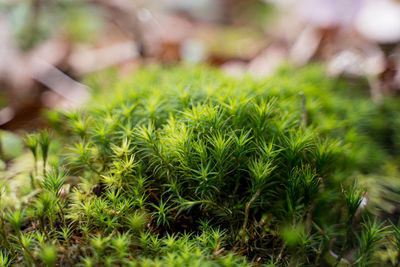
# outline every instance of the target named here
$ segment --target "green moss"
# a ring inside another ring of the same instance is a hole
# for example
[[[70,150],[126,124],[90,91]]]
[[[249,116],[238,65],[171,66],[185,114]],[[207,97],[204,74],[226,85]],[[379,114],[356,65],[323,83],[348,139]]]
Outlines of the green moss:
[[[385,173],[384,161],[397,157],[396,142],[389,143],[393,151],[387,151],[385,140],[389,131],[394,141],[398,138],[393,126],[368,115],[387,113],[396,118],[396,105],[383,109],[373,104],[366,96],[350,94],[346,96],[346,82],[326,79],[318,66],[296,71],[286,66],[268,80],[240,79],[228,78],[216,70],[202,67],[161,69],[156,67],[138,71],[126,79],[118,80],[114,73],[104,85],[94,74],[89,80],[95,91],[100,92],[85,109],[78,112],[50,114],[58,133],[52,137],[68,144],[65,151],[59,147],[58,160],[52,160],[54,170],[43,171],[45,177],[35,176],[37,193],[19,210],[2,213],[0,229],[13,235],[1,234],[0,244],[16,264],[53,263],[55,251],[57,265],[80,264],[90,266],[124,265],[141,266],[236,266],[262,263],[267,266],[322,265],[332,249],[340,258],[354,249],[357,254],[356,263],[373,263],[375,249],[382,247],[389,233],[384,226],[367,218],[373,216],[370,211],[360,212],[367,195],[354,185],[356,178]],[[29,249],[22,243],[23,239],[31,245]],[[99,78],[105,80],[102,72]]]

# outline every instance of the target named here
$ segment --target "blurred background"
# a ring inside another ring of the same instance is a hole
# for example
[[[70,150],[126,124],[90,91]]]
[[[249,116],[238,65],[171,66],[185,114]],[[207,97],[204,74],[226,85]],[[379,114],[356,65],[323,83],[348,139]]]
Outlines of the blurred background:
[[[111,67],[115,67],[121,77],[144,65],[153,64],[210,64],[233,76],[251,75],[255,77],[268,77],[282,64],[287,63],[299,67],[314,62],[320,63],[329,75],[362,82],[373,100],[378,103],[384,96],[397,94],[400,89],[400,1],[386,0],[165,0],[1,0],[0,5],[0,129],[17,132],[43,127],[46,123],[42,115],[44,109],[81,107],[91,95],[91,89],[82,82],[86,75]]]

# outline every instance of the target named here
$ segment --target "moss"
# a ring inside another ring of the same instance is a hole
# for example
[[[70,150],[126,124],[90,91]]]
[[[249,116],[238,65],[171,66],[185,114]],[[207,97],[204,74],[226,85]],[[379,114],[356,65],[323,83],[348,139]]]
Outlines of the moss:
[[[325,264],[330,250],[338,254],[337,263],[350,251],[356,251],[355,264],[374,262],[374,249],[382,247],[389,233],[388,227],[367,218],[375,216],[368,211],[362,211],[367,195],[362,189],[354,185],[356,176],[384,173],[385,159],[396,157],[396,149],[389,153],[382,142],[392,124],[375,124],[369,114],[382,112],[368,98],[359,95],[346,97],[345,83],[325,78],[318,66],[296,71],[287,66],[268,80],[240,79],[228,78],[216,70],[202,67],[160,69],[156,67],[139,71],[120,81],[113,73],[106,87],[94,76],[88,78],[98,93],[86,108],[77,112],[50,114],[57,131],[52,138],[66,143],[68,147],[57,152],[58,160],[50,167],[43,164],[43,177],[35,175],[37,193],[21,209],[2,212],[0,229],[5,233],[12,230],[12,235],[2,234],[0,241],[5,255],[19,265],[38,263],[65,265],[80,264],[84,265],[183,266],[189,265],[210,266],[244,266],[249,264],[273,266]],[[388,113],[397,114],[396,107],[390,106]],[[393,128],[393,140],[397,138]],[[383,132],[381,137],[375,131]]]

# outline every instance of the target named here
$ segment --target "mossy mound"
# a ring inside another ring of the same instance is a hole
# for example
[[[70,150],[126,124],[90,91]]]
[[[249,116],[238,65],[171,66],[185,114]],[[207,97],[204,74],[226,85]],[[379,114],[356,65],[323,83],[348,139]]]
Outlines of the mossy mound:
[[[227,78],[214,69],[200,68],[143,69],[124,81],[104,82],[104,77],[92,77],[88,80],[98,93],[88,108],[77,112],[52,114],[50,118],[57,132],[53,138],[67,144],[67,149],[60,149],[50,167],[32,173],[32,185],[37,191],[21,209],[3,211],[1,219],[3,258],[7,256],[16,264],[25,265],[39,264],[64,266],[78,264],[89,266],[131,265],[136,266],[245,266],[249,264],[272,266],[298,266],[343,263],[349,251],[354,257],[346,259],[362,266],[377,261],[375,248],[395,245],[384,240],[392,237],[389,230],[364,208],[368,195],[354,186],[355,174],[382,174],[385,160],[396,159],[398,134],[390,131],[393,142],[386,144],[374,135],[380,131],[386,140],[388,126],[381,123],[377,126],[366,115],[380,110],[364,96],[345,97],[349,84],[325,79],[317,67],[294,73],[287,67],[268,80],[256,81],[250,78],[238,79]],[[46,133],[29,137],[27,144],[38,159],[37,146],[43,151],[45,167],[48,150]],[[393,149],[389,154],[385,149],[387,145]]]

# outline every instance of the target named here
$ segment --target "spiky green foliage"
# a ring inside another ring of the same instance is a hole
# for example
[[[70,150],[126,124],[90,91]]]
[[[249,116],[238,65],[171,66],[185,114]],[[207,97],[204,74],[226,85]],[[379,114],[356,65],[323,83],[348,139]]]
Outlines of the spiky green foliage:
[[[44,172],[38,191],[21,210],[9,211],[1,216],[3,228],[12,231],[12,238],[3,234],[0,239],[8,257],[18,264],[105,266],[245,266],[249,264],[271,266],[319,266],[323,264],[341,264],[347,260],[355,264],[371,264],[377,260],[373,252],[389,233],[386,228],[375,220],[368,221],[368,212],[362,211],[367,197],[362,188],[354,187],[356,177],[381,172],[382,160],[396,156],[385,154],[379,140],[361,132],[365,125],[360,118],[375,107],[365,99],[355,105],[341,96],[342,92],[332,93],[332,83],[310,69],[296,76],[282,71],[273,79],[262,81],[246,78],[239,80],[225,77],[217,71],[201,68],[164,70],[154,69],[137,72],[132,79],[116,82],[112,93],[100,94],[87,109],[78,112],[62,113],[51,117],[68,148],[59,152],[59,166]],[[47,132],[43,132],[39,140],[43,158],[47,157],[49,142]],[[352,113],[358,108],[363,115],[357,117]],[[353,250],[355,256],[352,260],[348,255]]]
[[[3,251],[0,251],[0,265],[6,267],[10,266],[12,262],[12,260],[7,253],[3,253]]]
[[[45,130],[41,132],[38,139],[38,143],[42,153],[43,161],[43,172],[45,175],[46,171],[46,167],[48,156],[49,149],[50,143],[50,138],[49,134],[47,130]]]

